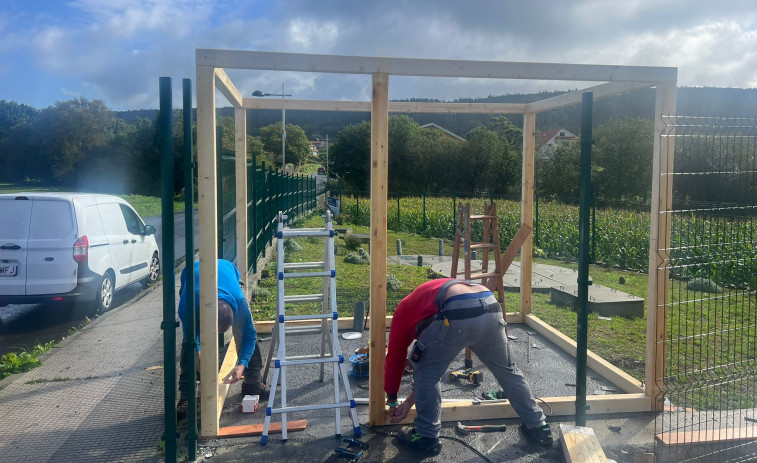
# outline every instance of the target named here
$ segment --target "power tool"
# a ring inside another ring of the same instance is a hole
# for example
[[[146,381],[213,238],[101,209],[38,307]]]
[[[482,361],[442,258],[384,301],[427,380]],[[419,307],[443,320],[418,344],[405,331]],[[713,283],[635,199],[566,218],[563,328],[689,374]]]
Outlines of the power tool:
[[[471,368],[464,368],[466,369],[454,370],[449,373],[449,379],[452,380],[458,379],[459,380],[466,380],[476,385],[480,384],[483,380],[483,373],[478,370],[474,370]]]

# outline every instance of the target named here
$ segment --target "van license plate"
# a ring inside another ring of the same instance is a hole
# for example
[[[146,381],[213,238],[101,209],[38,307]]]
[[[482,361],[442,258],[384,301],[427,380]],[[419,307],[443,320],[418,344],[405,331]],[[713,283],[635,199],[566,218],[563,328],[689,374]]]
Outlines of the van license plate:
[[[16,276],[17,270],[17,266],[0,266],[0,276],[5,277],[11,277]]]

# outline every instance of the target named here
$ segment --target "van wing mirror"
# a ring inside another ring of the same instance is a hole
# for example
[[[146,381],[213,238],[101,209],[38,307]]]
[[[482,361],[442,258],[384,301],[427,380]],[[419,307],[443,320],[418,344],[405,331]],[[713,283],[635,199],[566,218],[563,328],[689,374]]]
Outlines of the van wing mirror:
[[[157,231],[155,227],[151,225],[146,225],[144,229],[144,234],[147,235],[154,235],[156,232]]]

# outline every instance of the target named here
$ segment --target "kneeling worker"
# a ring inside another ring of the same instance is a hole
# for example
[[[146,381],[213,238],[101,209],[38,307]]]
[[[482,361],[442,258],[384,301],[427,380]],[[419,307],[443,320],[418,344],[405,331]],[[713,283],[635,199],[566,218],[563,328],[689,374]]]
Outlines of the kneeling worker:
[[[487,287],[467,281],[446,278],[428,281],[422,284],[400,302],[394,314],[390,332],[385,367],[385,389],[388,404],[392,411],[391,422],[398,423],[405,419],[414,403],[417,413],[413,427],[405,426],[400,430],[398,437],[401,443],[421,450],[435,453],[440,451],[441,406],[442,402],[440,381],[451,363],[465,347],[469,346],[499,382],[511,404],[522,420],[521,429],[529,441],[543,445],[552,445],[552,435],[542,410],[537,404],[523,375],[511,360],[501,306]],[[406,362],[408,346],[417,339],[409,360],[413,363],[414,389],[402,404],[397,404],[397,395]]]
[[[262,358],[249,307],[240,286],[240,273],[234,264],[229,261],[218,259],[218,333],[225,333],[230,327],[235,338],[238,357],[237,364],[225,378],[223,383],[230,384],[243,379],[242,395],[259,395],[261,400],[268,400],[270,390],[261,380]],[[180,364],[179,389],[179,401],[177,405],[177,419],[185,419],[188,409],[187,377],[183,360]],[[178,312],[185,338],[181,350],[181,359],[185,359],[187,334],[186,329],[186,291],[184,291],[186,278],[186,268],[181,272],[181,286]],[[194,274],[196,339],[196,368],[199,372],[200,335],[199,316],[199,262],[195,262]],[[222,349],[221,356],[226,352]]]

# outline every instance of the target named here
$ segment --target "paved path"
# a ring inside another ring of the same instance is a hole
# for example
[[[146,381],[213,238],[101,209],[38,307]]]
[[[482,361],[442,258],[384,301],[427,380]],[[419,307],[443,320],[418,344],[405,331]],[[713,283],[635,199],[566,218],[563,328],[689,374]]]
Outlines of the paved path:
[[[159,285],[135,302],[106,314],[63,341],[42,357],[43,365],[29,372],[11,376],[0,383],[0,459],[4,462],[81,462],[87,461],[150,462],[163,460],[158,445],[163,429],[163,358],[161,323],[162,289]]]

